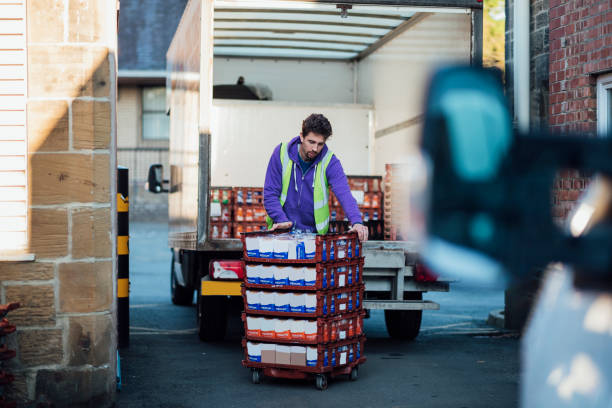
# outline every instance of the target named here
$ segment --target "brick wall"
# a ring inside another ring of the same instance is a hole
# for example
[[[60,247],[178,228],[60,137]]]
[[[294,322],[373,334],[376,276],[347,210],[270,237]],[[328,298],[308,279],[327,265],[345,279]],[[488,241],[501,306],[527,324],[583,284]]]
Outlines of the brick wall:
[[[19,353],[9,367],[16,375],[16,382],[7,390],[13,399],[51,403],[57,406],[108,406],[114,401],[116,370],[116,343],[114,307],[114,253],[115,241],[113,231],[115,160],[115,103],[116,2],[111,0],[27,0],[28,95],[27,99],[29,198],[29,252],[35,256],[35,262],[0,262],[0,303],[19,301],[23,306],[11,314],[11,321],[17,324],[19,330],[9,340]]]
[[[586,136],[595,136],[597,115],[596,86],[597,74],[612,70],[612,60],[610,51],[612,47],[612,10],[608,1],[592,1],[576,0],[570,1],[550,0],[550,126],[553,131],[568,132],[577,132]],[[589,175],[570,169],[561,171],[553,191],[553,215],[558,222],[563,221],[571,210],[576,199],[589,183]]]

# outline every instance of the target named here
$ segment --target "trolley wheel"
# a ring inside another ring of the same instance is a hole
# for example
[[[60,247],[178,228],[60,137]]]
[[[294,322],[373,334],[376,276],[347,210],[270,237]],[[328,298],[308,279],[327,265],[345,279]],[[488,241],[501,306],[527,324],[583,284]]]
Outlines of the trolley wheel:
[[[252,372],[252,383],[255,384],[259,384],[261,381],[261,371],[257,369],[252,369],[251,374]]]
[[[352,381],[356,381],[358,378],[358,366],[354,366],[356,367],[353,367],[349,375],[349,380]]]
[[[318,374],[316,377],[316,388],[322,391],[327,389],[328,384],[327,377],[325,374]]]

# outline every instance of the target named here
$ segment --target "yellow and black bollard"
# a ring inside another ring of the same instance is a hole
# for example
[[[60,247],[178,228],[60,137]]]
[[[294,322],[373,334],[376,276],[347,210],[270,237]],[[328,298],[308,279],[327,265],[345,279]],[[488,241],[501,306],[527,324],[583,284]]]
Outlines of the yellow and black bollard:
[[[117,224],[118,228],[117,245],[117,316],[118,338],[118,347],[121,348],[129,346],[129,201],[128,178],[128,169],[119,165],[117,175]]]

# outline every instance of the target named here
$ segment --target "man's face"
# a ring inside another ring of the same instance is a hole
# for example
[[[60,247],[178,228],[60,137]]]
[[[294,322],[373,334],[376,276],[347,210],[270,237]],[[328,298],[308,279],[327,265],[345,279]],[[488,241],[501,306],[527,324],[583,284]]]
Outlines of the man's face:
[[[301,143],[300,147],[300,151],[302,158],[306,161],[311,161],[315,159],[317,155],[321,152],[325,144],[325,139],[322,135],[310,132],[305,136],[300,133]]]

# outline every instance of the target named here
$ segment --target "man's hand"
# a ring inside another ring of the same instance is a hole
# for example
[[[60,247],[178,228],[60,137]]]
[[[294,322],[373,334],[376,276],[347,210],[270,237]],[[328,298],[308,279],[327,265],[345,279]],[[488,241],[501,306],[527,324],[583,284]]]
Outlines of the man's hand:
[[[272,228],[269,230],[272,231],[278,229],[289,229],[292,227],[293,223],[290,221],[286,222],[278,223],[273,224]]]
[[[366,227],[362,224],[353,224],[349,231],[349,232],[353,232],[354,231],[358,233],[359,240],[362,241],[367,241],[368,239],[368,228]]]

